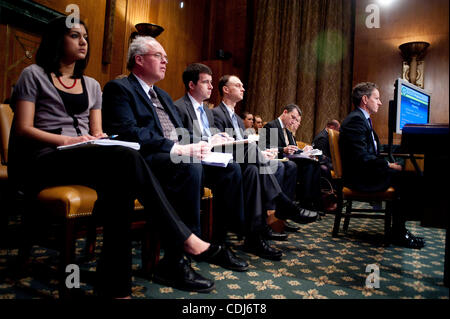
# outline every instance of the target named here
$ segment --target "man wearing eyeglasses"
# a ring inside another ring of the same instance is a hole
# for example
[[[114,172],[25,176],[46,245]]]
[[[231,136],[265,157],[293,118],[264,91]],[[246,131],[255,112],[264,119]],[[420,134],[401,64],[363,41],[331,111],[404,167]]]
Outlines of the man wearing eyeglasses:
[[[184,128],[171,98],[167,93],[154,84],[164,79],[168,61],[167,55],[161,44],[152,37],[138,35],[129,45],[127,68],[132,72],[128,77],[108,82],[103,90],[103,121],[106,133],[119,135],[119,139],[137,142],[141,145],[140,152],[160,182],[169,200],[183,221],[195,235],[200,235],[200,209],[203,169],[200,160],[209,154],[211,147],[205,142],[191,143],[189,133]],[[154,276],[154,280],[180,289],[192,291],[203,291],[211,286],[211,281],[195,273],[186,259],[178,254],[166,254],[159,263]],[[210,249],[196,260],[217,264],[230,269],[229,250],[221,245],[212,245]]]
[[[303,152],[297,146],[294,135],[292,134],[291,129],[297,129],[301,122],[302,113],[300,107],[295,104],[289,104],[283,107],[281,115],[276,119],[267,123],[260,131],[261,140],[264,140],[266,147],[276,147],[279,151],[279,158],[296,153]],[[303,206],[311,210],[317,211],[321,209],[320,186],[320,168],[319,164],[308,159],[300,158],[292,158],[296,164],[298,169],[297,179],[299,183],[296,194],[298,199]],[[278,215],[279,219],[285,219],[286,216]],[[305,151],[312,148],[310,146],[306,146]]]

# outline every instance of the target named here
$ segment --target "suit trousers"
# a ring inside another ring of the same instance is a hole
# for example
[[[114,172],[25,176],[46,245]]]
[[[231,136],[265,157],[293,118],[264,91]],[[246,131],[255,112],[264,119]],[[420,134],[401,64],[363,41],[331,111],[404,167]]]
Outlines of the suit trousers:
[[[242,184],[242,173],[239,165],[235,162],[231,162],[225,167],[220,167],[207,165],[203,165],[204,185],[212,189],[213,195],[213,242],[220,243],[224,242],[228,231],[232,231],[239,234],[243,234],[244,230],[244,202]]]
[[[90,187],[97,191],[100,210],[95,210],[101,220],[104,227],[104,235],[101,259],[98,266],[99,290],[112,297],[123,297],[131,294],[131,253],[130,216],[133,212],[136,197],[144,206],[153,221],[171,235],[163,238],[168,248],[175,253],[182,254],[183,243],[191,234],[167,199],[159,183],[139,153],[131,149],[119,146],[94,146],[60,151],[56,150],[42,155],[35,159],[30,171],[30,179],[32,183],[28,184],[30,192],[35,194],[46,187],[69,184],[78,184]]]
[[[201,237],[200,216],[200,206],[202,193],[201,191],[203,175],[203,169],[202,164],[196,162],[191,158],[184,158],[183,162],[176,163],[172,161],[169,153],[153,153],[151,159],[146,161],[155,174],[162,186],[167,197],[186,225],[197,236]]]
[[[321,175],[321,171],[319,162],[308,160],[310,159],[303,159],[295,159],[293,160],[297,166],[297,173],[298,171],[297,179],[298,183],[296,193],[297,199],[300,203],[301,207],[316,210],[320,209],[321,205],[320,179]]]

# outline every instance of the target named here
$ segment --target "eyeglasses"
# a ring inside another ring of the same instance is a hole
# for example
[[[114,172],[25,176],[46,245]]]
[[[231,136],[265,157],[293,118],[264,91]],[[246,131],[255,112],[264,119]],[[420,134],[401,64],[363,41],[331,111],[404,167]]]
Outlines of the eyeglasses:
[[[157,57],[159,60],[163,62],[164,60],[167,64],[169,62],[168,57],[166,54],[165,56],[160,53],[145,53],[147,54],[142,54],[142,56],[148,55]]]

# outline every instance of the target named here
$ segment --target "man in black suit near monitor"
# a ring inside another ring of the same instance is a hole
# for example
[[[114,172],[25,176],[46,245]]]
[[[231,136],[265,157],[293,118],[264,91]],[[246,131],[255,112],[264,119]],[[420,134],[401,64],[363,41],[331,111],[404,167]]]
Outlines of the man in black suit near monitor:
[[[390,163],[380,155],[380,143],[377,135],[372,126],[371,116],[377,113],[380,106],[382,105],[377,85],[369,82],[364,82],[356,85],[352,91],[352,99],[355,109],[346,117],[341,125],[339,143],[342,160],[344,184],[352,189],[367,192],[385,191],[389,186],[393,186],[401,199],[394,202],[392,233],[392,240],[396,244],[410,248],[422,248],[425,244],[423,239],[412,234],[405,227],[406,218],[402,209],[402,202],[408,193],[408,189],[417,188],[414,184],[414,178],[402,171],[402,166],[395,163]]]

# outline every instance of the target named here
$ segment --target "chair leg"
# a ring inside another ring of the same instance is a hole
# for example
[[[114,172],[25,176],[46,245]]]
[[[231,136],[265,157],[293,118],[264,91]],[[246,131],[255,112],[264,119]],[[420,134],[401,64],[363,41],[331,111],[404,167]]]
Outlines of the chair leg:
[[[386,201],[385,219],[384,232],[385,230],[384,242],[384,246],[386,247],[390,245],[391,234],[392,216],[392,202],[388,201],[387,203]]]
[[[338,200],[338,206],[335,213],[335,217],[333,229],[332,234],[333,237],[337,237],[338,235],[339,230],[340,226],[340,222],[342,215],[342,213],[343,205],[341,200]]]
[[[65,219],[63,228],[63,233],[61,237],[62,242],[60,247],[60,260],[58,269],[59,285],[59,299],[67,299],[71,297],[70,290],[66,286],[65,279],[66,281],[66,274],[65,270],[68,265],[74,263],[75,259],[75,219]]]
[[[350,217],[352,209],[352,201],[348,200],[346,204],[346,210],[344,222],[343,229],[345,233],[346,231],[347,233],[349,224],[350,220]]]
[[[160,242],[159,235],[157,231],[146,226],[145,229],[143,238],[142,243],[142,250],[141,254],[142,260],[142,275],[145,277],[150,279],[159,260],[160,254]]]
[[[213,198],[209,198],[207,199],[202,200],[202,204],[201,221],[202,235],[203,239],[207,241],[211,241],[212,240],[213,232]]]

